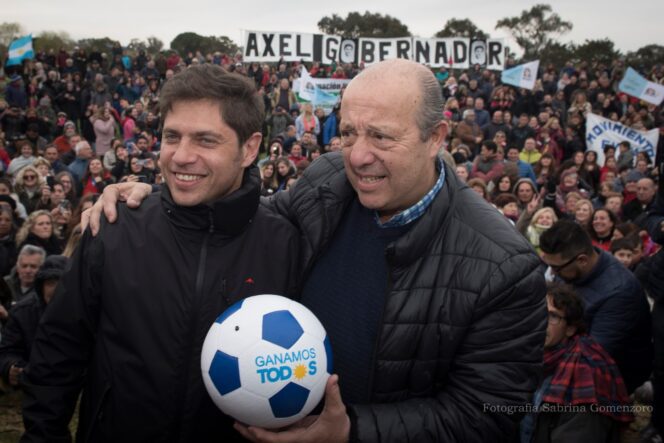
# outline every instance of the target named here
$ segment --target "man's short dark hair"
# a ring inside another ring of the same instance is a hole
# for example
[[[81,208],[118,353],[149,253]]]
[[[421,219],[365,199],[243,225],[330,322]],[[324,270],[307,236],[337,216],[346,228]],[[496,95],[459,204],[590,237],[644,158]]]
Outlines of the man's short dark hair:
[[[577,333],[582,333],[586,331],[586,326],[584,320],[584,313],[583,300],[576,292],[572,286],[558,283],[547,283],[547,293],[551,298],[552,303],[555,308],[565,312],[564,317],[568,326],[575,326],[577,329]]]
[[[193,100],[209,100],[220,103],[220,110],[224,122],[234,130],[237,135],[239,144],[244,144],[253,133],[260,132],[264,118],[264,107],[262,99],[257,94],[254,82],[243,76],[230,73],[218,66],[210,64],[204,64],[190,67],[177,74],[164,85],[160,97],[160,110],[163,122],[175,102]]]
[[[637,236],[630,235],[630,236],[625,237],[613,240],[611,243],[610,252],[613,254],[620,250],[629,250],[634,251],[639,245],[640,238]]]
[[[569,259],[576,255],[584,253],[590,255],[593,251],[591,239],[585,229],[575,222],[568,220],[560,220],[554,224],[540,236],[540,249],[547,254],[560,254],[562,259]]]
[[[497,147],[496,143],[491,140],[486,140],[482,142],[482,146],[486,147],[489,150],[494,153],[498,152],[497,151]]]

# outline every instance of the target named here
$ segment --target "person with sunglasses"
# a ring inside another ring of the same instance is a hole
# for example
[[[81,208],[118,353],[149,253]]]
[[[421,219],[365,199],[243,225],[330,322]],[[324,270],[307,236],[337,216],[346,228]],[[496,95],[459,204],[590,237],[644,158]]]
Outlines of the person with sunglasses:
[[[586,230],[577,223],[567,220],[560,220],[540,236],[541,258],[550,268],[556,279],[571,284],[584,301],[584,317],[590,335],[611,355],[620,369],[629,394],[647,380],[651,372],[653,352],[651,340],[651,327],[649,306],[642,288],[633,274],[611,255],[592,245],[591,239]]]

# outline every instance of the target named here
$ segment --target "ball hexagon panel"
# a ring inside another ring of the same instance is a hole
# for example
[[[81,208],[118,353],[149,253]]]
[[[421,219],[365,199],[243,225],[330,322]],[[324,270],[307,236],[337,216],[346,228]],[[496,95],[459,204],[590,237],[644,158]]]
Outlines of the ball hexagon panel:
[[[281,310],[268,313],[263,316],[262,335],[263,340],[273,343],[285,349],[289,349],[297,342],[304,332],[301,326],[295,317],[287,310]]]

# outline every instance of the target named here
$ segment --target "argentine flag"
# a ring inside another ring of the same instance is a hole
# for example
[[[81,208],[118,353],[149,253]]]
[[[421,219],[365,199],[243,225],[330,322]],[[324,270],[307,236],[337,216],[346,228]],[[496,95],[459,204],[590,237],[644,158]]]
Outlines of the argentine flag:
[[[34,58],[34,53],[32,41],[32,35],[30,35],[16,39],[9,45],[8,54],[7,66],[20,65],[24,59],[30,59]]]
[[[650,81],[638,74],[638,72],[630,67],[629,66],[624,76],[619,85],[619,90],[627,94],[657,106],[664,100],[664,86]]]
[[[538,74],[539,60],[520,65],[514,67],[503,71],[501,75],[501,79],[502,83],[512,85],[520,88],[524,88],[530,90],[534,88],[536,80]]]

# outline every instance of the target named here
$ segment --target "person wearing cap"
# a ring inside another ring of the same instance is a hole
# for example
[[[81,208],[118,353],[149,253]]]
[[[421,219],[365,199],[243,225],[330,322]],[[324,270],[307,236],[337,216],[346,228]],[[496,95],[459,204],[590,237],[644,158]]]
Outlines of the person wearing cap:
[[[21,75],[15,74],[10,77],[4,92],[5,99],[10,107],[16,107],[20,109],[27,109],[28,101],[27,93],[23,84]]]
[[[63,127],[63,134],[55,139],[53,142],[56,146],[61,159],[64,160],[64,156],[70,152],[71,152],[75,144],[72,143],[72,137],[76,136],[77,134],[76,124],[70,120],[66,121]]]
[[[11,308],[8,322],[4,327],[2,337],[0,341],[0,373],[4,381],[10,385],[15,387],[20,385],[20,375],[28,362],[32,345],[37,329],[41,317],[53,297],[58,282],[65,269],[68,258],[60,255],[52,255],[47,258],[36,273],[34,284],[35,291],[29,296],[24,298]]]

